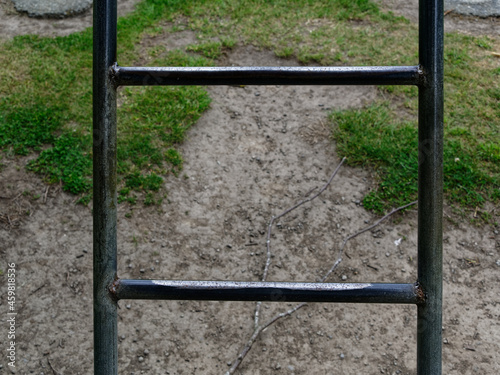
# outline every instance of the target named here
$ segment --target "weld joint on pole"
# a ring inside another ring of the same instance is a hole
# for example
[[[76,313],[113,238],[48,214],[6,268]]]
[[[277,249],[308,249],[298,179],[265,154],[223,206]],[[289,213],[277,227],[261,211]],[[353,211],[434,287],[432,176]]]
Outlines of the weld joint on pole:
[[[109,69],[108,76],[110,81],[115,89],[119,86],[118,81],[118,76],[120,68],[117,63],[116,61]]]
[[[417,281],[415,284],[415,291],[417,299],[416,304],[418,305],[422,305],[426,303],[427,297],[426,293],[425,293],[423,288],[421,284]]]
[[[417,86],[422,87],[424,87],[428,86],[429,82],[428,81],[428,75],[422,65],[418,65],[417,76],[418,74],[417,81]]]
[[[114,280],[109,286],[108,289],[109,294],[111,298],[114,302],[118,302],[119,299],[118,294],[118,289],[120,282],[120,280],[116,274]]]

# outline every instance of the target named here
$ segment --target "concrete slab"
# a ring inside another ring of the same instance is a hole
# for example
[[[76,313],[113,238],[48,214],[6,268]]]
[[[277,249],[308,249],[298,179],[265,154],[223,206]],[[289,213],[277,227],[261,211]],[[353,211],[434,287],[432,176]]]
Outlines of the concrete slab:
[[[444,0],[445,10],[452,10],[457,13],[482,17],[489,17],[493,16],[496,17],[500,16],[500,0]]]
[[[21,12],[25,12],[32,17],[55,18],[61,18],[68,17],[85,12],[87,10],[92,6],[92,0],[12,0],[17,11]]]

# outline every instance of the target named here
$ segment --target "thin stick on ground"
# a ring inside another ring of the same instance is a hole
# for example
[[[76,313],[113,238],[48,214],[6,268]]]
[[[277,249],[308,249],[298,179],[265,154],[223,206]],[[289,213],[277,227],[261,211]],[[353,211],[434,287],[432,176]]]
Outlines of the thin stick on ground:
[[[304,303],[301,303],[290,309],[274,316],[265,323],[261,325],[258,324],[258,313],[260,309],[261,302],[258,302],[255,314],[255,324],[254,331],[252,335],[238,355],[236,360],[232,364],[231,368],[226,373],[226,375],[230,375],[234,373],[250,350],[257,339],[264,330],[277,321],[283,318],[291,315],[308,304]],[[325,282],[330,275],[338,266],[341,263],[344,249],[348,241],[374,228],[396,213],[417,203],[416,201],[410,203],[394,209],[371,225],[368,226],[357,232],[346,237],[343,241],[338,253],[337,259],[329,270],[318,282]],[[326,186],[330,184],[340,165],[339,165]],[[294,210],[289,209],[284,212],[288,213]],[[283,213],[276,218],[284,216]],[[268,239],[269,241],[270,235],[268,231]],[[270,244],[268,241],[268,248],[270,249]],[[298,207],[298,205],[296,205],[294,209]]]
[[[339,250],[337,259],[333,265],[329,270],[318,282],[325,282],[332,272],[336,269],[338,265],[342,260],[343,252],[346,244],[350,240],[374,228],[391,216],[396,213],[417,203],[419,201],[414,201],[407,204],[392,210],[392,211],[387,214],[373,224],[353,234],[352,234],[345,238]]]
[[[338,172],[340,168],[346,159],[345,157],[344,157],[334,171],[330,178],[319,191],[315,194],[301,201],[285,210],[277,216],[272,216],[270,221],[268,225],[266,240],[266,262],[261,281],[266,281],[271,263],[271,239],[272,229],[274,222],[284,216],[293,211],[304,204],[310,202],[316,198],[324,192],[331,183]],[[257,329],[259,325],[260,311],[262,302],[260,300],[256,305],[254,316],[254,328]],[[310,190],[307,194],[309,194],[314,190]]]
[[[304,204],[310,202],[315,199],[325,191],[331,183],[346,159],[345,157],[344,157],[334,171],[329,179],[319,191],[312,196],[308,197],[316,188],[314,188],[306,193],[306,199],[303,200],[285,210],[276,216],[272,216],[268,226],[266,241],[266,261],[261,281],[266,281],[271,263],[271,240],[272,228],[275,221],[279,219],[298,208]],[[254,332],[226,374],[233,374],[251,348],[253,344],[262,331],[278,320],[291,314],[307,304],[302,303],[287,311],[277,315],[262,325],[259,324],[262,301],[257,301],[254,316]]]
[[[276,315],[265,323],[257,327],[254,331],[252,335],[238,355],[236,360],[232,364],[231,368],[227,371],[225,375],[229,375],[234,373],[241,363],[252,347],[254,343],[262,332],[271,325],[280,319],[291,315],[295,312],[307,304],[305,303],[300,303],[291,309],[285,312]]]
[[[47,357],[47,361],[54,374],[55,375],[60,375],[60,374],[53,366],[50,361],[50,359],[51,358]]]

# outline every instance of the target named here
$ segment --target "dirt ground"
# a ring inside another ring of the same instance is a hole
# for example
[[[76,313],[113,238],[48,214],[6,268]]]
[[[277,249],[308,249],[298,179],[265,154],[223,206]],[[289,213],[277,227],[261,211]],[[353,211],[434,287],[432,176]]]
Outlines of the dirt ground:
[[[186,164],[180,177],[166,179],[167,198],[161,206],[149,207],[120,205],[118,226],[119,274],[122,278],[224,280],[259,281],[265,262],[266,225],[270,218],[292,205],[313,188],[323,185],[339,162],[325,119],[329,110],[362,106],[379,97],[377,89],[370,87],[308,87],[248,86],[208,88],[213,101],[210,108],[192,129],[182,149]],[[92,372],[92,231],[91,208],[73,204],[76,198],[61,191],[59,186],[48,186],[24,170],[27,158],[3,158],[0,173],[0,269],[4,272],[1,287],[0,310],[3,322],[7,320],[6,264],[16,263],[17,295],[16,337],[17,351],[16,371],[7,365],[5,353],[0,360],[0,374],[88,374]],[[409,306],[333,304],[311,304],[265,330],[239,369],[244,374],[416,374],[416,308]],[[254,303],[123,301],[119,303],[119,361],[121,374],[224,374],[252,332]],[[500,234],[493,226],[474,226],[445,207],[444,253],[443,374],[491,374],[500,373],[500,292]],[[280,220],[273,231],[272,248],[274,254],[269,281],[315,281],[334,263],[341,240],[378,219],[358,203],[374,184],[369,171],[344,167],[322,196]],[[416,210],[398,215],[348,243],[343,261],[329,280],[335,282],[414,282],[416,278]],[[34,20],[11,12],[5,0],[0,0],[0,35],[6,37],[26,33],[61,36],[90,25],[89,13],[70,20]],[[239,46],[226,57],[225,65],[297,65],[293,60],[278,60],[272,53]],[[492,30],[496,20],[448,16],[459,31],[474,33]],[[189,31],[150,39],[146,43],[180,46],[195,39]],[[415,12],[402,1],[388,0],[385,5],[413,20]],[[290,308],[292,304],[266,303],[263,309],[263,320]],[[498,208],[485,207],[498,223],[500,214]]]

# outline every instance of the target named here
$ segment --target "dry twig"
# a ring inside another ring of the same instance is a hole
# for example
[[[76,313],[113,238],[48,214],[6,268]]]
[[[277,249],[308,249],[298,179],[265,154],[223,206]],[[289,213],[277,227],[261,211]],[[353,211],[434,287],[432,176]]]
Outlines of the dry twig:
[[[254,317],[254,331],[252,335],[238,355],[225,375],[230,375],[234,373],[250,350],[257,339],[262,332],[277,321],[283,318],[291,315],[306,305],[306,303],[301,303],[286,311],[276,315],[263,324],[259,325],[260,311],[262,302],[258,301],[256,307]],[[266,281],[271,261],[271,250],[270,243],[272,226],[275,220],[280,218],[291,212],[300,206],[316,198],[329,186],[345,159],[345,157],[338,166],[329,180],[318,193],[313,196],[298,203],[277,216],[273,216],[268,226],[268,230],[266,239],[267,251],[266,265],[263,274],[262,281]],[[340,246],[337,259],[328,271],[318,282],[325,282],[330,275],[338,266],[341,262],[345,247],[348,241],[372,229],[380,224],[394,214],[417,203],[416,201],[410,203],[394,209],[371,225],[368,226],[357,232],[346,237]]]
[[[45,204],[47,201],[47,197],[49,190],[50,186],[47,186],[46,189],[45,194],[44,192],[43,203]]]
[[[60,374],[53,366],[50,361],[50,357],[47,357],[47,361],[54,374],[55,375],[60,375]]]
[[[333,265],[330,269],[318,282],[325,282],[331,273],[335,270],[338,265],[342,260],[344,248],[348,241],[372,229],[377,226],[395,213],[400,211],[417,203],[417,201],[413,201],[413,202],[394,209],[383,217],[377,221],[373,224],[353,234],[352,234],[345,238],[339,250],[339,253],[337,259]]]
[[[278,320],[292,314],[306,304],[302,303],[287,311],[277,315],[262,325],[259,325],[260,313],[262,303],[260,300],[256,305],[254,316],[254,332],[226,374],[228,375],[233,374],[246,355],[250,350],[253,344],[262,331]],[[346,159],[345,156],[339,164],[328,181],[325,184],[318,192],[311,196],[307,197],[314,189],[305,194],[307,198],[299,202],[276,216],[272,216],[268,226],[266,241],[266,263],[261,281],[266,281],[271,263],[271,239],[272,227],[275,221],[293,211],[304,204],[313,200],[323,193],[331,183]]]
[[[323,193],[333,180],[346,158],[344,157],[339,164],[326,184],[315,194],[299,202],[276,216],[272,216],[268,226],[266,241],[266,262],[263,274],[261,281],[266,281],[268,275],[269,269],[271,262],[271,237],[272,227],[275,221],[286,215],[304,204],[309,202],[313,200]],[[259,325],[259,319],[261,304],[260,300],[256,305],[254,316],[254,326],[256,330]],[[311,191],[306,194],[310,194]]]

